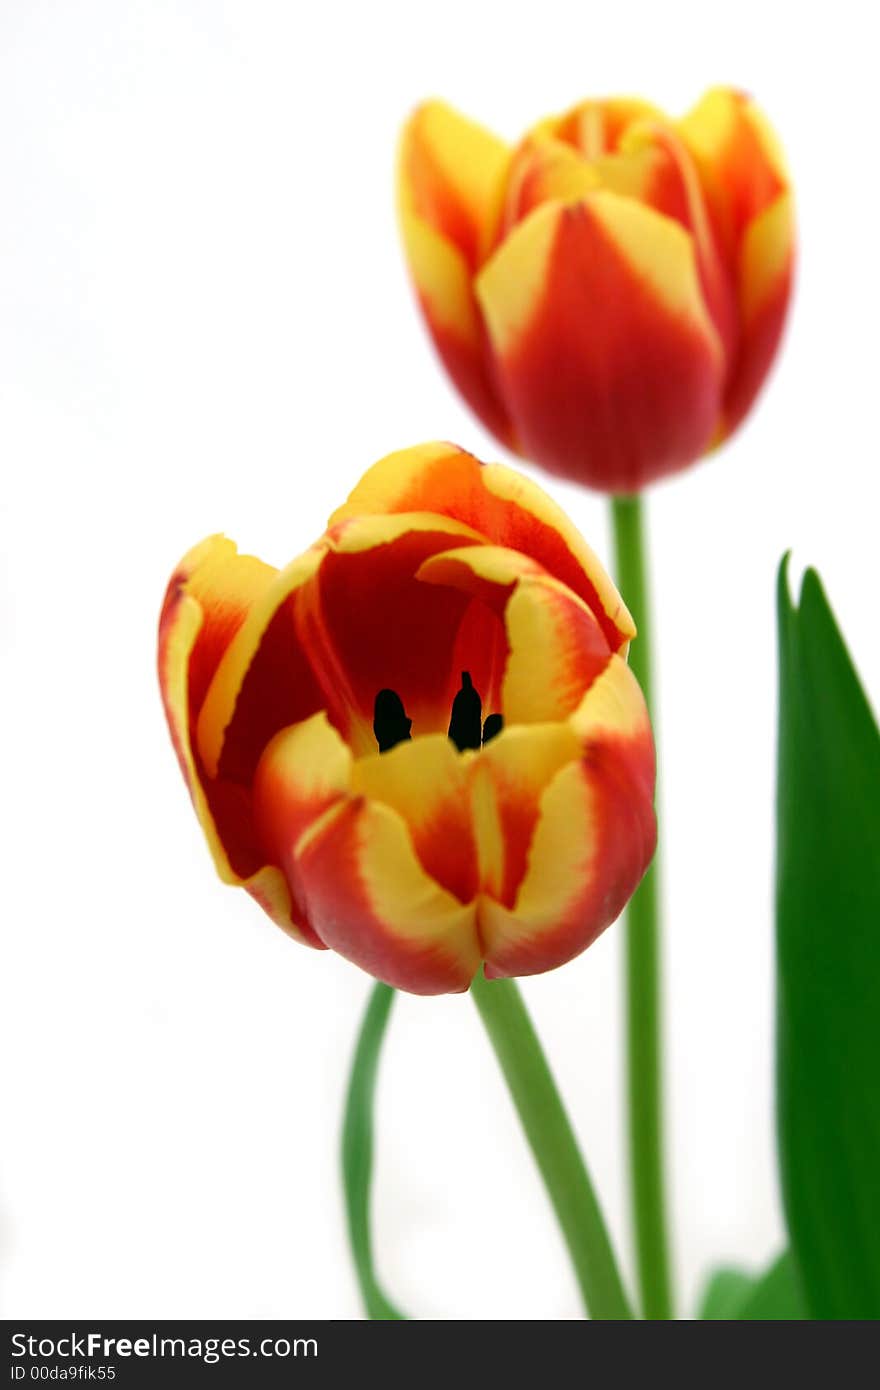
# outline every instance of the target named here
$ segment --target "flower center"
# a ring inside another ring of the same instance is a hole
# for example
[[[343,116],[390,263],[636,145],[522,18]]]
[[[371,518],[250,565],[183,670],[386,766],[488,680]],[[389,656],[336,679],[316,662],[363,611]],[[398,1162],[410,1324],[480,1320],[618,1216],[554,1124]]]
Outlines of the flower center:
[[[495,712],[482,721],[482,701],[478,691],[474,688],[470,672],[462,671],[461,686],[453,701],[448,736],[459,751],[478,749],[500,733],[503,727],[503,715]],[[411,739],[412,720],[407,717],[402,699],[394,689],[384,688],[377,693],[374,703],[373,731],[381,753],[388,751],[399,743]]]

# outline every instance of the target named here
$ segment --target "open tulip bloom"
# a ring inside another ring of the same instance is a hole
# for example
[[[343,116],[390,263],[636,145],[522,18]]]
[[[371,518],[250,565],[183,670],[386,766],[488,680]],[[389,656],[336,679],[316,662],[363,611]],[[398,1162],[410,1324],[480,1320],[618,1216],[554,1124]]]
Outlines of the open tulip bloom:
[[[169,726],[199,819],[223,879],[244,885],[283,929],[307,945],[332,948],[386,983],[421,994],[466,990],[482,964],[489,979],[549,970],[581,952],[619,914],[649,864],[655,846],[653,744],[644,700],[625,659],[633,621],[601,565],[562,513],[539,488],[501,465],[483,466],[464,451],[439,443],[393,454],[369,470],[316,543],[280,573],[215,536],[191,550],[171,579],[160,627],[159,671]]]
[[[631,1313],[592,1186],[545,1060],[511,977],[552,969],[584,950],[619,913],[644,874],[655,849],[653,741],[645,701],[625,658],[635,626],[613,583],[565,516],[536,485],[501,465],[487,465],[446,443],[390,454],[367,472],[316,543],[281,571],[238,552],[223,536],[206,539],[183,559],[169,583],[159,627],[159,676],[168,725],[198,818],[222,879],[243,886],[285,931],[308,946],[333,949],[378,978],[353,1070],[344,1141],[350,1233],[367,1306],[374,1317],[400,1316],[381,1292],[371,1266],[368,1207],[370,1137],[368,1096],[394,986],[422,995],[470,989],[495,1048],[563,1230],[587,1305],[597,1317],[628,1318]]]

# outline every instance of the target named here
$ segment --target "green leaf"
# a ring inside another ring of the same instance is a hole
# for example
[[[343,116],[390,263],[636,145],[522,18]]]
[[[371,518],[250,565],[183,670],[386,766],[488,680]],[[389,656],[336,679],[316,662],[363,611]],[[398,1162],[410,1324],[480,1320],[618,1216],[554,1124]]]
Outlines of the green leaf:
[[[752,1277],[735,1268],[722,1267],[710,1277],[700,1301],[698,1317],[703,1320],[727,1320],[738,1318],[738,1307],[744,1302],[751,1290],[754,1282]]]
[[[737,1320],[803,1320],[805,1316],[799,1275],[791,1252],[784,1252],[753,1284],[747,1295],[742,1301],[736,1314]]]
[[[800,1320],[804,1318],[802,1297],[793,1259],[786,1251],[762,1275],[754,1276],[734,1268],[721,1268],[710,1278],[702,1298],[698,1317],[704,1320]]]
[[[406,1318],[384,1294],[375,1271],[370,1224],[370,1196],[373,1156],[373,1108],[379,1058],[395,991],[380,982],[373,988],[357,1041],[346,1100],[342,1140],[342,1169],[350,1243],[360,1286],[368,1316],[372,1320],[402,1320]]]
[[[880,733],[815,571],[806,572],[798,608],[791,602],[784,560],[778,582],[780,709],[777,815],[778,1117],[781,1184],[792,1251],[798,1264],[808,1316],[823,1319],[875,1319],[880,1317],[880,809]]]

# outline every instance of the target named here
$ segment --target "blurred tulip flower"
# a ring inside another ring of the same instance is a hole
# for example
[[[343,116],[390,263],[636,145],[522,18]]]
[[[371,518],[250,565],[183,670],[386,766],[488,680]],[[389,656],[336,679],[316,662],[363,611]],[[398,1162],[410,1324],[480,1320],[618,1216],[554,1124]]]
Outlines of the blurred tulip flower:
[[[531,482],[499,464],[487,466],[449,444],[433,444],[390,455],[368,471],[316,543],[281,572],[238,551],[225,537],[208,538],[187,555],[171,579],[159,623],[159,676],[170,732],[195,808],[222,879],[244,886],[286,932],[314,947],[331,947],[386,983],[423,995],[466,989],[483,962],[490,978],[542,972],[578,955],[618,915],[647,868],[655,846],[653,743],[645,703],[625,659],[634,624],[609,578],[562,512]]]
[[[399,214],[409,267],[431,335],[451,378],[486,426],[507,446],[555,474],[613,493],[630,493],[689,464],[732,432],[749,410],[771,365],[781,334],[791,289],[794,227],[791,191],[777,142],[755,103],[734,90],[711,90],[683,120],[674,121],[640,100],[588,101],[560,117],[541,122],[514,149],[438,101],[423,104],[405,126],[399,160]]]

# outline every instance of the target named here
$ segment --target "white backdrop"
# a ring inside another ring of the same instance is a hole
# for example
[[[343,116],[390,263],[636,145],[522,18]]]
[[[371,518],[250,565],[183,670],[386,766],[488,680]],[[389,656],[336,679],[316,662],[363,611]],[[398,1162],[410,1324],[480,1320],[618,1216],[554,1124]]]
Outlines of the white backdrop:
[[[154,626],[168,572],[191,543],[217,529],[279,566],[311,540],[364,467],[390,449],[439,436],[499,456],[436,367],[403,273],[392,209],[393,150],[400,121],[422,96],[441,94],[512,139],[537,117],[593,93],[638,92],[680,112],[717,80],[752,89],[784,137],[799,192],[801,255],[797,300],[779,369],[745,430],[717,457],[652,494],[663,760],[669,1107],[677,1265],[687,1309],[711,1263],[765,1261],[782,1240],[773,1158],[771,866],[775,697],[773,583],[781,550],[821,568],[870,690],[880,692],[877,598],[878,186],[872,151],[876,46],[866,5],[648,3],[596,7],[571,3],[333,4],[6,0],[0,13],[0,447],[2,451],[2,883],[5,950],[0,1175],[2,1313],[15,1317],[360,1316],[345,1244],[337,1170],[337,1133],[347,1059],[370,981],[340,959],[294,946],[246,897],[217,883],[167,741],[154,679]],[[561,1243],[469,999],[399,1000],[382,1075],[376,1215],[381,1269],[394,1294],[416,1316],[573,1317],[580,1309]],[[619,934],[614,928],[576,964],[524,985],[620,1245],[627,1243],[620,1073]],[[610,553],[603,498],[550,482],[602,556]]]

